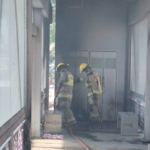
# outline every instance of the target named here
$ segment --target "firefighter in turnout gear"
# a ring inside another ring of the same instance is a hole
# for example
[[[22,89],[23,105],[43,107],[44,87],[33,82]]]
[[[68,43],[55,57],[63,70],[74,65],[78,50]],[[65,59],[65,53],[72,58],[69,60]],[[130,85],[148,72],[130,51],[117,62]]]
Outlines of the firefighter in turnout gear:
[[[101,93],[102,95],[102,90],[99,77],[97,73],[93,70],[91,68],[88,64],[84,63],[82,63],[79,68],[80,72],[81,74],[81,72],[85,72],[86,73],[86,77],[81,78],[77,79],[77,82],[84,82],[88,92],[87,98],[88,96],[88,109],[90,116],[90,120],[95,121],[100,121],[101,118],[99,108],[98,106],[99,102]]]
[[[68,71],[68,66],[69,66],[68,64],[60,63],[57,65],[56,71],[58,71],[60,75],[59,82],[58,80],[57,87],[60,88],[58,96],[58,105],[61,109],[62,113],[62,121],[63,123],[67,123],[69,125],[74,125],[76,122],[73,114],[70,108],[72,97],[73,92],[74,78],[72,74]]]

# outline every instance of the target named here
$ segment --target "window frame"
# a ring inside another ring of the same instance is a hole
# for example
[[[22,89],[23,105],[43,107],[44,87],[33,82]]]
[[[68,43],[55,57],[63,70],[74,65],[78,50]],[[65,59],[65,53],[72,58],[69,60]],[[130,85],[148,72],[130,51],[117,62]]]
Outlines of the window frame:
[[[132,80],[132,69],[134,69],[134,73],[133,74],[136,74],[136,68],[135,64],[136,65],[136,61],[135,52],[136,51],[134,45],[135,41],[134,34],[135,36],[134,31],[135,33],[134,29],[136,25],[147,19],[147,24],[148,22],[148,16],[143,17],[140,21],[139,21],[131,25],[130,26],[130,44],[129,48],[130,50],[130,54],[129,52],[130,58],[129,57],[130,61],[129,73],[130,71],[129,76],[129,91],[130,97],[134,97],[136,100],[136,98],[141,101],[144,101],[145,99],[145,91],[143,95],[138,93],[136,90],[136,84],[135,85],[135,90],[136,91],[132,90],[133,89],[132,84],[132,82],[134,83],[134,82],[136,83],[136,77],[134,77],[135,81],[133,81]],[[133,49],[134,57],[132,57],[132,47],[133,45]],[[148,44],[148,30],[147,31],[147,46]],[[132,64],[132,60],[134,63],[134,64]],[[146,86],[146,81],[145,83],[145,88]],[[148,46],[147,49],[148,51]],[[147,28],[148,29],[148,25]],[[146,55],[147,57],[147,54]]]

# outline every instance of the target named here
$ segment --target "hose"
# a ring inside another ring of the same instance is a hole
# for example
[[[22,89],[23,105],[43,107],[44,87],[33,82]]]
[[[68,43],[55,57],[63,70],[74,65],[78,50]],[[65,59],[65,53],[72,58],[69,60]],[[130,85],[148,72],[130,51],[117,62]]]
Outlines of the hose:
[[[90,150],[84,143],[73,134],[71,129],[66,125],[65,126],[69,131],[70,135],[81,145],[87,150]]]
[[[71,129],[66,125],[65,127],[69,130],[70,135],[81,145],[87,150],[90,150],[84,143],[73,134]],[[60,89],[60,87],[57,87],[55,94],[54,101],[54,112],[55,114],[56,106],[56,99]]]

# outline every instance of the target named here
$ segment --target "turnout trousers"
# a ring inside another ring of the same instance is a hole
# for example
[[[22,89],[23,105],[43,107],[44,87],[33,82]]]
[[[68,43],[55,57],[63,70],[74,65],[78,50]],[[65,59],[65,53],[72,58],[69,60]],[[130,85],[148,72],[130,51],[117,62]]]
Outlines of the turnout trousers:
[[[70,108],[71,104],[71,100],[67,98],[59,98],[58,100],[60,104],[60,106],[62,113],[62,121],[63,123],[67,123],[67,124],[71,125],[76,123],[74,116]]]

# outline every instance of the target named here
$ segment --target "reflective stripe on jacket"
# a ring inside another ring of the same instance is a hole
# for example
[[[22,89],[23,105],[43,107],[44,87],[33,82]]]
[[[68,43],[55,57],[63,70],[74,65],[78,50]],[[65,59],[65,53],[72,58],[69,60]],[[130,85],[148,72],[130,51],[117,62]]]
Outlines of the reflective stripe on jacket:
[[[89,75],[88,73],[86,77],[80,78],[81,81],[85,82],[85,86],[87,87],[88,93],[88,97],[92,96],[93,94],[97,94],[98,95],[102,94],[102,90],[99,77],[97,73],[93,71],[89,73]]]
[[[60,86],[61,87],[58,95],[58,98],[67,98],[71,100],[72,98],[72,94],[74,82],[74,78],[72,74],[66,69],[63,69],[60,74],[60,78],[58,82],[57,86]]]

